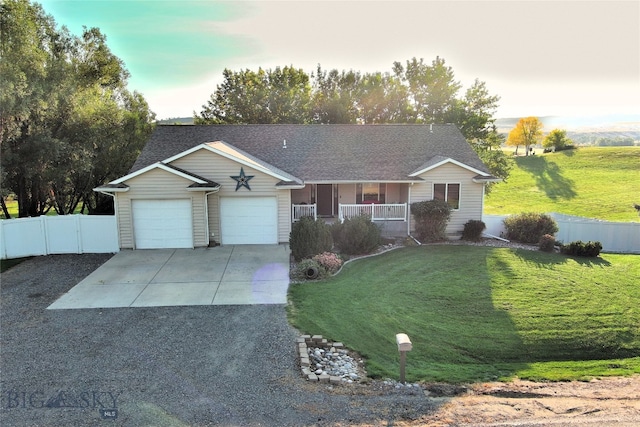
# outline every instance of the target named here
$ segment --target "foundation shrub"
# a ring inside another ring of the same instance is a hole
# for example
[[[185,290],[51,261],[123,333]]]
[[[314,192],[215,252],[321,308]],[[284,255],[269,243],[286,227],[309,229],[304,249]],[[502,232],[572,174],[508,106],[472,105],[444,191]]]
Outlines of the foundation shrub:
[[[599,241],[594,242],[590,241],[585,243],[585,242],[578,240],[562,246],[560,251],[564,254],[572,256],[591,257],[595,257],[599,256],[602,246]]]
[[[331,233],[335,244],[342,253],[350,255],[368,254],[376,250],[382,244],[381,232],[380,228],[366,215],[362,215],[350,219],[346,219],[341,223],[337,222],[331,228]]]
[[[554,250],[555,245],[556,241],[554,236],[548,234],[544,234],[541,238],[538,244],[538,247],[540,251],[549,252],[553,252]]]
[[[432,200],[430,201],[416,202],[411,204],[411,212],[414,217],[416,222],[415,227],[417,238],[423,242],[432,242],[446,240],[446,227],[450,218],[452,209],[447,202],[439,200]]]
[[[292,254],[296,262],[324,252],[330,251],[333,246],[333,241],[330,229],[323,220],[316,220],[310,217],[303,217],[297,222],[293,224],[289,242]]]
[[[533,213],[520,213],[522,214],[512,215],[504,219],[504,224],[507,231],[507,238],[513,240],[524,243],[538,244],[544,234],[553,235],[558,231],[558,227],[554,219],[545,214]]]
[[[462,240],[477,241],[481,240],[482,232],[486,229],[486,225],[483,221],[479,220],[470,220],[466,223],[465,223],[462,235]]]

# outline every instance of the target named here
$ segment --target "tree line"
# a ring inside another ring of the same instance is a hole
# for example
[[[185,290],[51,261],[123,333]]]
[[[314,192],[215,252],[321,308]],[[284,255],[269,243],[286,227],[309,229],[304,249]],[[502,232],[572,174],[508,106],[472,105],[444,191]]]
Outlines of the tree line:
[[[223,70],[223,79],[199,114],[194,112],[194,124],[370,124],[393,123],[454,123],[496,177],[506,178],[511,166],[509,160],[499,148],[505,138],[496,131],[494,114],[498,106],[499,97],[489,93],[485,83],[478,79],[461,95],[462,84],[455,78],[454,70],[439,56],[430,63],[414,58],[403,63],[395,62],[390,72],[363,73],[358,71],[325,70],[319,65],[314,73],[307,74],[304,70],[290,66],[267,69],[233,71],[229,69]]]
[[[155,117],[142,95],[127,89],[128,72],[121,61],[108,48],[105,36],[96,28],[84,28],[81,37],[71,35],[66,27],[58,28],[53,18],[45,13],[40,5],[26,0],[5,0],[0,3],[0,98],[1,202],[5,217],[10,217],[3,199],[9,192],[17,196],[20,217],[43,215],[53,208],[59,214],[68,214],[80,209],[92,214],[113,212],[112,198],[91,190],[126,173],[150,135]]]

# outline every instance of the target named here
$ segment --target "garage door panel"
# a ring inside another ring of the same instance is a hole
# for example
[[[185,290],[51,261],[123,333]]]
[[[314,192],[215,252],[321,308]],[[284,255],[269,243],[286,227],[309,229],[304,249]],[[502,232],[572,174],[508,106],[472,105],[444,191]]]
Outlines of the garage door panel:
[[[221,199],[220,207],[221,229],[221,244],[277,244],[277,202],[275,197],[227,197]]]
[[[135,248],[140,249],[177,248],[193,248],[193,234],[191,204],[190,199],[178,199],[176,200],[133,200],[132,204]]]

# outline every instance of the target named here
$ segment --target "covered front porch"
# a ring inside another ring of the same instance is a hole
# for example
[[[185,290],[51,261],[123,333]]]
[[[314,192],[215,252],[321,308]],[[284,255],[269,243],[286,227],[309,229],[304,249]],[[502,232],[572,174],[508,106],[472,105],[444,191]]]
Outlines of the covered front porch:
[[[409,183],[345,183],[329,184],[320,183],[316,184],[307,184],[304,188],[291,191],[292,208],[291,217],[293,222],[299,221],[303,217],[322,218],[328,221],[340,221],[362,215],[366,215],[374,222],[380,224],[383,231],[383,235],[400,236],[407,234],[409,187]]]

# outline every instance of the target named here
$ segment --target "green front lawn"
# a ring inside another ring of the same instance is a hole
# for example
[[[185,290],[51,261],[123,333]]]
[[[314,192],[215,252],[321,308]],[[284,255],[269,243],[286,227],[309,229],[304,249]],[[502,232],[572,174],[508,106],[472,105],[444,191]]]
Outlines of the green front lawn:
[[[604,254],[599,258],[576,258],[534,251],[468,246],[435,245],[403,248],[379,256],[354,261],[346,265],[339,275],[324,281],[291,285],[289,315],[291,323],[304,333],[321,334],[335,341],[340,341],[366,358],[370,376],[399,378],[399,357],[394,334],[401,332],[407,333],[413,342],[413,349],[407,356],[407,381],[464,382],[514,378],[561,380],[640,373],[640,288],[637,281],[640,276],[640,256]]]

